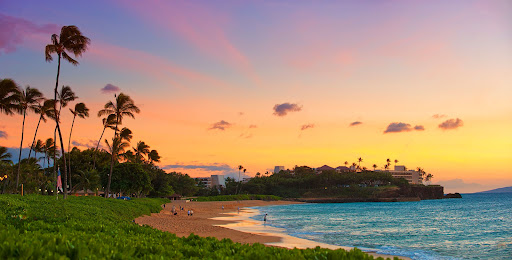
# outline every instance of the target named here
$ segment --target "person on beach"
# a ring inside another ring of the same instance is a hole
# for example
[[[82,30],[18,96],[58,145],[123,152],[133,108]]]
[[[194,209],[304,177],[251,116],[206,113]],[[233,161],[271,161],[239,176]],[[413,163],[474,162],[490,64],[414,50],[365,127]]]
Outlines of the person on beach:
[[[240,214],[240,207],[238,207],[238,214]]]
[[[163,208],[165,209],[166,205],[167,204],[163,204]]]
[[[222,205],[222,210],[224,210],[224,205]]]
[[[191,212],[189,209],[187,212],[188,216],[190,216]]]
[[[264,217],[264,224],[266,224],[267,218],[267,214],[265,214]]]
[[[193,212],[194,214],[193,210],[190,210],[190,216],[193,216]]]

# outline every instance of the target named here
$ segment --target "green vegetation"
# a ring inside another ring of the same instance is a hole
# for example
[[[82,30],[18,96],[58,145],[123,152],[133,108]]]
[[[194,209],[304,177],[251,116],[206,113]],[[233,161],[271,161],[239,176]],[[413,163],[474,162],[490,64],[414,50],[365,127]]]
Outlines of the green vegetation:
[[[241,194],[239,195],[227,195],[207,196],[203,196],[195,198],[194,200],[199,201],[227,201],[246,200],[257,200],[274,201],[281,200],[281,198],[277,196],[271,195],[265,195],[245,194]]]
[[[246,245],[235,243],[228,239],[218,240],[214,238],[204,238],[194,235],[184,238],[178,238],[173,234],[156,230],[146,226],[140,226],[132,222],[135,217],[160,211],[160,204],[167,202],[163,199],[135,199],[130,201],[116,200],[107,200],[96,197],[70,197],[65,200],[50,196],[30,195],[22,197],[18,195],[1,195],[0,201],[0,259],[130,259],[134,258],[155,259],[375,259],[355,248],[349,252],[342,250],[331,250],[318,248],[305,250],[268,247],[260,244]]]

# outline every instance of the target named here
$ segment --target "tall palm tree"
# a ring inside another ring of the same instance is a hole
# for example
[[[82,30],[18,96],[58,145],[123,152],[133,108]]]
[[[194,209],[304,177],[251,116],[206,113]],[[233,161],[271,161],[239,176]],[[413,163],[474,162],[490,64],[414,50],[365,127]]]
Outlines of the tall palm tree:
[[[151,150],[148,155],[148,159],[150,164],[152,164],[154,162],[160,162],[161,157],[160,156],[157,151],[158,150]]]
[[[58,55],[58,67],[54,92],[54,99],[57,100],[61,60],[61,57],[73,65],[77,66],[79,62],[69,56],[67,52],[73,53],[75,57],[80,57],[86,51],[88,46],[90,43],[90,39],[82,35],[81,31],[76,26],[70,25],[72,26],[63,26],[61,29],[60,35],[54,34],[51,37],[51,44],[46,45],[45,50],[45,58],[48,63],[53,60],[51,55],[55,53]],[[64,160],[64,166],[65,166],[66,162],[63,143],[60,128],[58,114],[55,121],[61,144],[62,155]],[[64,167],[64,183],[66,183],[67,168]],[[64,199],[67,197],[67,190],[64,184]],[[53,109],[57,112],[56,102]]]
[[[111,101],[106,103],[103,109],[98,112],[98,116],[100,117],[104,115],[115,115],[115,121],[116,125],[115,130],[114,139],[117,137],[118,125],[122,124],[122,119],[123,121],[124,116],[129,116],[127,117],[135,118],[134,113],[139,113],[140,109],[135,105],[133,100],[129,96],[124,94],[125,93],[120,93],[116,98],[115,103]],[[114,159],[114,155],[112,152],[111,159],[111,163],[110,172],[108,178],[107,191],[108,195],[110,191],[110,186],[113,169]]]
[[[374,172],[376,170],[377,166],[378,165],[374,164],[371,166],[374,168]]]
[[[345,166],[348,166],[349,162],[348,164],[348,161],[346,161],[344,162]]]
[[[106,129],[106,128],[110,128],[114,130],[116,124],[115,120],[116,118],[115,114],[111,114],[106,117],[102,119],[103,125],[103,130],[97,144],[93,158],[93,167],[95,170],[96,155],[103,136]]]
[[[394,162],[395,167],[398,162],[399,162],[396,158],[394,161]]]
[[[35,132],[33,140],[31,147],[31,150],[29,151],[29,155],[28,157],[30,158],[32,149],[34,151],[34,147],[39,126],[41,121],[45,122],[47,121],[46,117],[48,117],[54,120],[55,120],[54,105],[55,100],[44,100],[43,105],[39,104],[38,107],[39,107],[37,113],[40,115],[38,123]]]
[[[360,168],[360,163],[364,160],[360,157],[358,158],[359,166]]]
[[[239,182],[238,187],[240,184],[240,173],[241,171],[244,167],[241,165],[239,165],[238,168],[239,172],[239,176],[238,181]],[[238,188],[237,186],[236,194],[238,194]]]
[[[71,153],[70,147],[71,141],[72,131],[74,126],[74,122],[76,117],[85,118],[89,116],[89,110],[84,103],[79,103],[75,104],[75,109],[69,109],[72,114],[73,114],[73,118],[68,143],[68,153],[70,158],[69,159],[68,168],[69,166],[69,173],[68,171],[69,177],[70,187],[72,187],[71,178],[71,157],[70,153]]]
[[[389,164],[385,164],[384,166],[385,170],[388,170],[389,166]]]
[[[150,146],[146,144],[142,141],[139,141],[136,146],[137,147],[133,147],[133,149],[135,153],[135,158],[137,163],[142,162],[145,160],[144,156],[150,153]]]
[[[52,158],[60,155],[56,148],[56,145],[53,138],[49,138],[47,139],[46,139],[43,145],[43,149],[47,163],[48,167],[50,167],[50,158]]]
[[[0,112],[9,115],[14,115],[14,112],[19,112],[18,100],[19,96],[17,94],[19,90],[17,84],[11,79],[4,79],[0,81]]]
[[[20,171],[21,161],[21,153],[23,144],[25,120],[27,111],[37,113],[39,108],[38,103],[43,100],[43,96],[41,92],[35,88],[32,88],[28,86],[24,89],[20,89],[17,94],[17,105],[19,106],[20,114],[23,114],[23,118],[20,147],[19,152],[18,163],[18,167],[16,181],[16,189],[18,188],[19,182]]]

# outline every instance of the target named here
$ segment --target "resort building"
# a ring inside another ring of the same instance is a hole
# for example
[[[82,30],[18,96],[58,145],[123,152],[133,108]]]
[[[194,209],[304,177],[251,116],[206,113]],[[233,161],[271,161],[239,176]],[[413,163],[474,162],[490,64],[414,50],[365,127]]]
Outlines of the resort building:
[[[198,185],[203,185],[207,187],[212,188],[216,187],[218,188],[222,186],[223,187],[225,187],[225,179],[224,175],[211,175],[211,177],[205,177],[195,178],[196,181]]]
[[[388,172],[392,173],[392,177],[397,178],[403,178],[407,180],[410,184],[421,184],[422,182],[421,175],[419,171],[411,170],[407,170],[405,166],[394,166],[394,170]]]
[[[278,173],[282,170],[285,170],[285,167],[283,166],[275,166],[274,171],[274,173]]]
[[[225,179],[224,175],[211,175],[211,187],[225,187]]]
[[[317,168],[316,167],[315,171],[317,174],[321,174],[324,171],[333,171],[336,169],[329,166],[325,165],[322,166]]]

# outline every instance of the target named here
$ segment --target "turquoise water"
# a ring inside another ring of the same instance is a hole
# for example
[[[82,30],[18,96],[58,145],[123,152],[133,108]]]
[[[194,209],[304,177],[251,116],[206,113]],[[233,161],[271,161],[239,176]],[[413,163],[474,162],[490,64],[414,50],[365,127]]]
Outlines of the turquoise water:
[[[267,224],[285,229],[287,233],[293,236],[335,245],[352,246],[367,250],[373,250],[379,253],[406,256],[416,259],[512,259],[512,193],[503,194],[467,194],[461,199],[427,200],[418,202],[319,204],[306,204],[260,207],[256,207],[262,214],[269,213]],[[264,216],[258,215],[255,219],[262,220]]]

